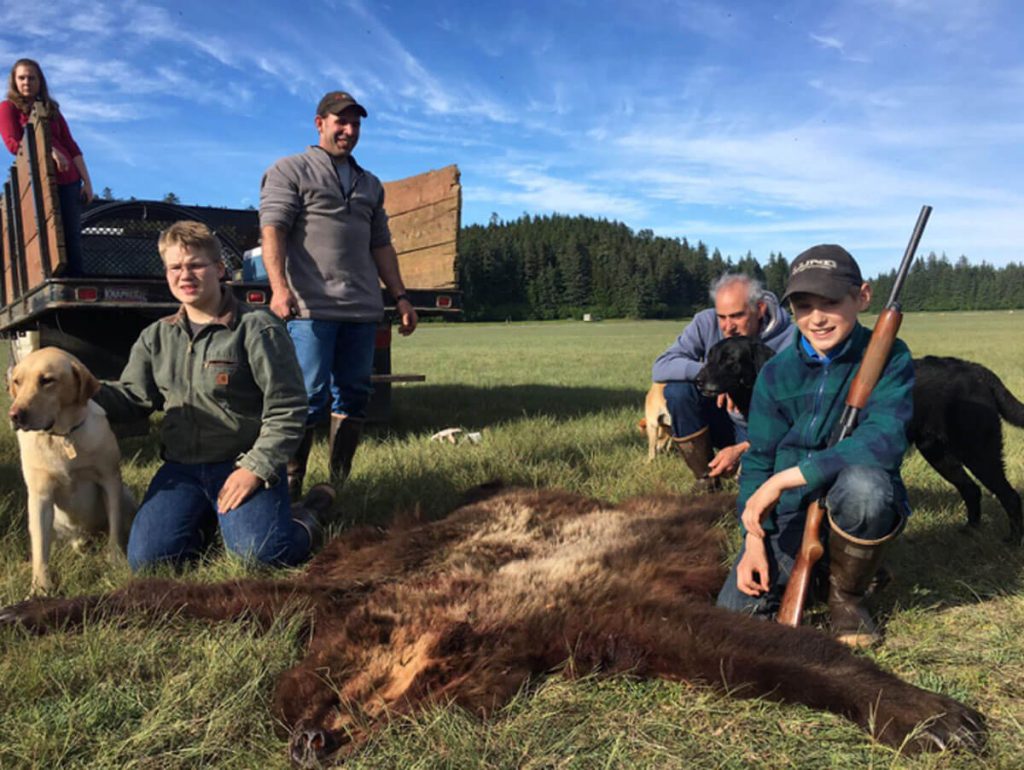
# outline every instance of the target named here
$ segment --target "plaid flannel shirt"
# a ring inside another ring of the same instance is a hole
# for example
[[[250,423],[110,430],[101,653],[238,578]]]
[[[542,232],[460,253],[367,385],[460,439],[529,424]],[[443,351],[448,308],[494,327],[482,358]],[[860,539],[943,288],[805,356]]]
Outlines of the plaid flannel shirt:
[[[809,356],[800,338],[771,359],[760,372],[754,390],[749,419],[750,448],[743,457],[738,510],[742,513],[748,498],[773,474],[798,465],[808,484],[784,492],[772,514],[763,522],[765,531],[775,531],[777,515],[805,509],[813,499],[825,492],[845,466],[860,465],[882,468],[899,478],[899,469],[908,445],[906,429],[912,414],[913,366],[909,349],[899,338],[894,342],[889,359],[850,437],[829,448],[827,442],[844,408],[846,397],[872,332],[858,323],[849,337],[827,361]]]

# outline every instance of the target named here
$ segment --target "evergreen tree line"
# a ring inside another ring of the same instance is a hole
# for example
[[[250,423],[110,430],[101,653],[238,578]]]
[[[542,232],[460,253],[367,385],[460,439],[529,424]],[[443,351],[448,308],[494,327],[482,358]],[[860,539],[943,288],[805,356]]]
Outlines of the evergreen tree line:
[[[790,265],[782,254],[771,253],[763,266],[750,252],[738,260],[723,258],[717,248],[710,253],[704,243],[691,244],[687,239],[656,237],[650,229],[634,232],[624,224],[581,216],[525,216],[505,223],[493,214],[489,224],[463,227],[460,232],[457,271],[467,320],[482,320],[579,318],[584,312],[603,317],[657,318],[688,316],[709,305],[708,288],[713,279],[725,272],[741,272],[755,277],[779,297],[783,293]],[[954,265],[944,256],[931,255],[914,263],[900,297],[904,311],[1024,308],[1024,264],[1012,263],[999,269],[983,262],[973,266],[962,255]],[[895,279],[895,270],[870,279],[874,286],[873,310],[878,311],[887,299]]]

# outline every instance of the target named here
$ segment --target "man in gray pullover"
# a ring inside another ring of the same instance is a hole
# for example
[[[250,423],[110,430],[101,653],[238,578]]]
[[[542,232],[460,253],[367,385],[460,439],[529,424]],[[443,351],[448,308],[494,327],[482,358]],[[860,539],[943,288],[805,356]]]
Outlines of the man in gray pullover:
[[[298,450],[288,463],[289,489],[294,499],[300,496],[313,435],[313,426],[330,418],[329,453],[332,482],[341,482],[348,476],[369,401],[376,329],[384,314],[380,281],[394,298],[401,321],[398,332],[406,336],[415,330],[418,315],[406,296],[384,206],[384,190],[380,180],[357,164],[352,154],[360,136],[361,120],[368,111],[345,91],[327,93],[318,105],[315,123],[319,142],[300,154],[286,157],[270,166],[261,183],[260,212],[262,256],[272,292],[270,309],[287,322],[304,377],[309,404],[306,431]]]
[[[763,289],[758,281],[742,274],[725,274],[715,281],[709,292],[715,307],[698,312],[673,344],[655,360],[652,370],[652,381],[666,383],[664,393],[672,425],[673,442],[698,480],[707,476],[714,478],[735,470],[742,455],[748,447],[745,421],[738,412],[727,410],[726,405],[702,396],[695,383],[710,348],[725,337],[742,336],[758,337],[777,352],[793,340],[793,327],[789,315],[780,305],[774,294]]]

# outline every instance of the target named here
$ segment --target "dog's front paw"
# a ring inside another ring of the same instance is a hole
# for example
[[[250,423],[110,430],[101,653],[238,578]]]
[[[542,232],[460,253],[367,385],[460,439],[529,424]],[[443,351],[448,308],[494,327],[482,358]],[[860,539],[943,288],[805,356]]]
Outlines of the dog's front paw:
[[[126,554],[123,548],[117,542],[110,542],[104,549],[104,554],[107,561],[110,565],[117,567],[126,566],[128,563]]]
[[[57,580],[55,576],[51,575],[43,578],[33,578],[27,596],[25,597],[26,601],[34,599],[48,598],[56,593],[57,587]]]

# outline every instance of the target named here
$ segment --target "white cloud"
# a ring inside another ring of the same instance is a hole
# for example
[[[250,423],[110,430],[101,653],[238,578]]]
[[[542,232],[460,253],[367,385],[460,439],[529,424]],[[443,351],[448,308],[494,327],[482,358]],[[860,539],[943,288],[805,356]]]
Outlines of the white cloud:
[[[844,44],[837,39],[833,37],[817,35],[811,32],[810,37],[821,45],[822,48],[834,49],[842,53],[844,50]]]
[[[584,182],[558,177],[543,168],[524,166],[511,167],[503,166],[488,168],[471,167],[476,173],[501,182],[502,187],[489,187],[478,185],[463,191],[464,198],[468,201],[493,201],[498,204],[534,211],[574,214],[582,213],[622,220],[638,216],[643,206],[633,197],[615,194],[595,187]]]

